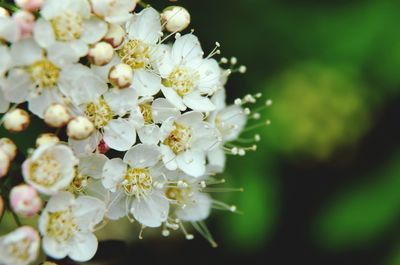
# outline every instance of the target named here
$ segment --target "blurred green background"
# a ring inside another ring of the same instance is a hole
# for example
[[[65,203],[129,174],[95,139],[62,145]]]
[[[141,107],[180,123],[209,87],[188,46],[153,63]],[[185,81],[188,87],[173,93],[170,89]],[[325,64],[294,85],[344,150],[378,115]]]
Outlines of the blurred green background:
[[[181,236],[166,239],[156,236],[127,245],[117,241],[109,241],[101,245],[97,260],[107,264],[131,264],[135,261],[162,262],[168,264],[203,264],[248,262],[255,264],[400,265],[400,126],[398,126],[400,114],[400,0],[348,0],[332,1],[310,0],[217,0],[180,0],[175,3],[185,7],[192,13],[192,26],[202,42],[205,51],[211,51],[216,40],[222,44],[222,56],[235,56],[248,67],[247,75],[233,75],[226,88],[231,101],[248,93],[263,92],[264,96],[273,100],[273,106],[263,111],[263,117],[272,121],[270,126],[259,129],[262,140],[257,151],[243,157],[231,157],[224,175],[228,182],[227,186],[244,187],[245,192],[216,195],[220,199],[237,205],[243,215],[215,211],[207,224],[219,243],[219,248],[213,249],[200,236],[190,243]],[[160,10],[170,4],[167,0],[148,1]],[[114,231],[117,239],[128,235],[119,227],[107,228]]]

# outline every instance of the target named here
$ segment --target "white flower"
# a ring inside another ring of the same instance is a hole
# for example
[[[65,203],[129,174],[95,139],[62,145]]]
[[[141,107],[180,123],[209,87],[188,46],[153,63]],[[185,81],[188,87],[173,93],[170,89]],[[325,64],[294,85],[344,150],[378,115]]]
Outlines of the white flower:
[[[160,140],[162,141],[161,147],[162,159],[167,169],[172,170],[180,169],[190,176],[199,177],[205,173],[206,165],[205,156],[206,152],[217,146],[220,140],[216,130],[209,124],[203,121],[203,114],[199,112],[188,112],[175,118],[171,118],[165,121],[161,126]]]
[[[0,237],[0,264],[9,265],[26,265],[30,264],[36,260],[38,256],[40,243],[40,238],[37,232],[32,228],[27,226],[23,226],[4,236]]]
[[[225,100],[226,100],[225,94],[225,90],[218,90],[212,98],[213,103],[218,107],[214,112],[212,112],[209,118],[210,123],[218,130],[222,138],[222,142],[215,148],[213,150],[209,151],[207,155],[209,163],[209,168],[213,171],[218,173],[223,172],[225,167],[226,157],[223,147],[224,143],[231,141],[236,140],[244,128],[247,121],[247,116],[244,112],[243,108],[237,105],[226,106]]]
[[[105,211],[105,204],[98,199],[88,196],[79,196],[76,200],[70,192],[61,192],[51,197],[41,215],[39,221],[39,230],[43,238],[43,248],[46,254],[56,259],[61,259],[67,256],[75,261],[82,262],[90,260],[95,254],[97,250],[98,242],[96,237],[93,233],[94,227],[103,220]]]
[[[173,104],[181,110],[185,110],[188,107],[196,111],[213,111],[215,107],[207,96],[213,94],[220,86],[220,79],[221,71],[217,62],[213,59],[203,59],[203,52],[197,37],[192,34],[188,34],[177,38],[172,48],[163,45],[163,57],[158,63],[158,68],[163,79],[162,84],[162,91],[165,97]]]
[[[109,160],[105,165],[103,171],[103,183],[104,187],[112,192],[111,197],[111,201],[108,207],[107,217],[111,219],[117,219],[132,214],[135,219],[142,224],[149,227],[157,227],[167,220],[169,205],[168,201],[165,196],[163,190],[158,188],[156,184],[161,178],[162,172],[159,170],[157,165],[160,159],[160,154],[157,145],[138,144],[128,151],[125,155],[123,160],[116,158]]]
[[[20,103],[28,101],[28,107],[30,111],[40,117],[43,117],[44,111],[47,107],[54,103],[62,103],[63,99],[59,89],[59,76],[63,65],[58,64],[54,61],[44,55],[43,51],[31,38],[14,43],[11,47],[10,55],[12,59],[13,68],[9,72],[6,80],[6,84],[3,90],[6,99],[14,103]]]
[[[7,112],[10,106],[10,103],[5,97],[3,90],[6,85],[5,84],[5,80],[0,77],[0,113],[4,113]]]
[[[46,49],[49,58],[59,63],[73,63],[78,61],[80,57],[85,56],[88,52],[88,45],[98,42],[107,33],[107,24],[103,21],[91,15],[90,5],[87,0],[47,0],[43,5],[40,13],[42,17],[37,20],[34,30],[34,37],[36,42],[42,47]]]
[[[49,195],[54,194],[68,187],[74,177],[75,171],[74,167],[78,164],[78,159],[74,156],[72,151],[68,146],[60,144],[54,145],[50,144],[48,145],[41,145],[34,151],[31,157],[24,161],[22,168],[23,176],[26,182],[34,187],[40,192]]]
[[[130,12],[132,12],[136,6],[136,0],[90,0],[93,11],[96,15],[103,18],[106,22],[114,24],[120,24],[127,21],[131,16]]]
[[[175,206],[171,212],[171,213],[173,219],[177,218],[182,221],[194,222],[201,221],[205,219],[209,216],[211,210],[212,202],[211,197],[207,194],[202,192],[201,189],[202,188],[200,184],[201,178],[193,178],[186,175],[181,172],[177,171],[172,171],[167,174],[168,180],[175,181],[176,185],[173,185],[167,188],[165,192],[167,197],[174,206]]]

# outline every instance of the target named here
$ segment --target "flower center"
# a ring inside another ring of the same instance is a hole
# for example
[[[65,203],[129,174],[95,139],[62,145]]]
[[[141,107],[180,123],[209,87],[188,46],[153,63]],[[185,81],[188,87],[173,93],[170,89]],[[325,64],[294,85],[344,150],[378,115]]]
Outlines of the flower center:
[[[145,102],[147,103],[140,104],[139,107],[142,115],[144,119],[145,124],[149,124],[153,123],[152,108],[150,104],[151,103]]]
[[[172,71],[168,78],[167,78],[163,80],[163,84],[167,87],[171,87],[172,88],[182,97],[189,93],[190,92],[195,88],[195,83],[199,80],[199,76],[197,72],[192,72],[188,71],[188,69],[182,67],[178,67],[173,71]]]
[[[73,12],[68,11],[63,13],[63,14],[52,19],[50,21],[54,31],[56,39],[60,41],[70,41],[75,40],[80,38],[83,32],[83,19],[80,15]]]
[[[187,188],[169,187],[166,191],[165,193],[167,198],[171,200],[180,205],[185,204],[192,195],[192,190],[190,185],[189,184]]]
[[[20,261],[25,261],[25,262],[30,258],[29,249],[31,245],[33,242],[33,240],[29,238],[24,238],[23,240],[19,240],[6,246],[6,251],[8,254],[8,256],[17,258]]]
[[[30,167],[30,174],[29,174],[31,181],[43,186],[49,187],[55,184],[61,177],[61,170],[62,168],[59,162],[50,155],[46,154],[41,157],[32,163]]]
[[[176,154],[185,151],[189,148],[191,144],[192,134],[192,130],[189,128],[179,124],[176,123],[174,124],[175,128],[170,134],[164,141],[164,144],[170,147],[172,151]]]
[[[73,236],[77,229],[77,225],[74,217],[71,210],[69,208],[68,210],[49,213],[49,217],[46,231],[48,236],[52,237],[59,242],[64,242],[69,240]]]
[[[134,69],[138,69],[143,68],[149,65],[150,63],[150,46],[147,44],[139,40],[130,40],[123,45],[121,49],[117,50],[117,53],[121,59],[122,62],[130,66]]]
[[[82,193],[86,188],[88,184],[89,178],[88,176],[80,174],[76,171],[75,176],[68,189],[70,192],[75,193]]]
[[[148,195],[152,190],[152,184],[153,182],[149,169],[145,168],[128,168],[123,181],[122,184],[124,190],[126,195],[131,196],[135,196],[138,198]]]
[[[102,128],[107,125],[110,120],[114,117],[114,114],[110,107],[104,99],[100,98],[98,102],[96,103],[93,102],[86,105],[85,113],[87,117],[94,125],[97,129]]]
[[[35,62],[26,69],[32,81],[35,85],[38,93],[45,89],[50,89],[56,86],[60,73],[60,69],[47,59],[43,59]]]

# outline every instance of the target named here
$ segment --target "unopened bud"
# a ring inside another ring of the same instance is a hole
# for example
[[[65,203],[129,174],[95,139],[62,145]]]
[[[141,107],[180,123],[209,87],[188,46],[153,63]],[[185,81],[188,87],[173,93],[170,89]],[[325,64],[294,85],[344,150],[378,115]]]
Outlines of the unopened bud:
[[[17,214],[23,217],[30,217],[34,215],[39,212],[42,207],[42,201],[38,193],[34,188],[30,186],[25,184],[21,184],[12,188],[10,195],[10,204],[13,211]]]
[[[112,45],[107,42],[100,42],[96,44],[89,50],[88,57],[88,58],[91,64],[93,64],[97,66],[102,66],[107,64],[112,60],[114,53],[114,49]]]
[[[24,10],[32,12],[38,10],[43,4],[44,0],[15,0],[15,4],[20,8]]]
[[[6,9],[2,7],[0,7],[0,17],[9,17],[10,15],[10,14],[7,9]]]
[[[9,112],[4,115],[4,125],[5,129],[11,132],[20,132],[24,130],[29,126],[30,120],[29,114],[24,110],[22,109],[17,108]]]
[[[179,32],[183,30],[189,26],[191,19],[189,12],[184,8],[179,6],[170,6],[172,7],[167,7],[161,14],[162,21],[166,24],[165,25],[166,29],[170,32]]]
[[[82,116],[79,116],[74,118],[68,123],[67,128],[67,135],[71,138],[77,140],[82,140],[87,138],[93,133],[95,128],[94,127],[93,123],[88,119],[87,118]]]
[[[35,24],[35,16],[30,12],[22,10],[15,12],[12,17],[18,26],[20,30],[21,36],[23,38],[28,38],[32,36],[32,32]]]
[[[109,80],[110,82],[113,86],[121,89],[129,87],[132,83],[133,77],[133,71],[132,69],[129,65],[121,63],[114,66],[110,69],[109,76]]]
[[[99,153],[104,154],[110,149],[110,148],[104,140],[105,139],[101,139],[98,145],[97,149]]]
[[[7,175],[10,167],[10,162],[11,162],[8,156],[4,151],[0,150],[0,178],[2,178]]]
[[[120,46],[123,42],[125,38],[125,32],[123,28],[119,25],[115,24],[109,24],[108,32],[106,34],[102,40],[108,43],[113,47],[116,48]]]
[[[64,126],[68,123],[71,118],[71,116],[68,110],[64,105],[60,104],[51,104],[45,111],[44,116],[44,120],[46,124],[52,127],[59,128]]]
[[[1,138],[0,141],[0,150],[3,151],[9,158],[11,162],[15,157],[17,154],[17,147],[11,139],[7,138]]]
[[[0,195],[0,216],[4,215],[3,214],[4,208],[4,201],[2,197]]]
[[[36,140],[36,146],[38,147],[44,144],[55,144],[59,142],[60,140],[55,134],[49,133],[45,133],[40,135],[39,136]]]

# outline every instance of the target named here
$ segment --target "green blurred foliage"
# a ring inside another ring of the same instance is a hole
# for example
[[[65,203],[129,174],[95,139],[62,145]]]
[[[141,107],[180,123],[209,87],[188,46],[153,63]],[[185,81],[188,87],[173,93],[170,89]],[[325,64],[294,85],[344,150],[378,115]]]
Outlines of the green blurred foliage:
[[[318,159],[327,159],[334,150],[342,145],[354,144],[369,126],[369,105],[365,87],[352,71],[337,67],[327,66],[316,63],[306,63],[290,68],[275,80],[267,83],[266,89],[270,98],[275,102],[268,112],[268,117],[272,120],[272,124],[265,132],[265,142],[277,152],[282,152],[290,156],[306,155]]]
[[[367,182],[355,185],[346,190],[325,207],[315,226],[317,239],[324,246],[331,248],[340,249],[368,244],[371,243],[380,236],[395,228],[399,224],[395,221],[400,217],[400,153],[380,171],[373,173],[372,178]]]

